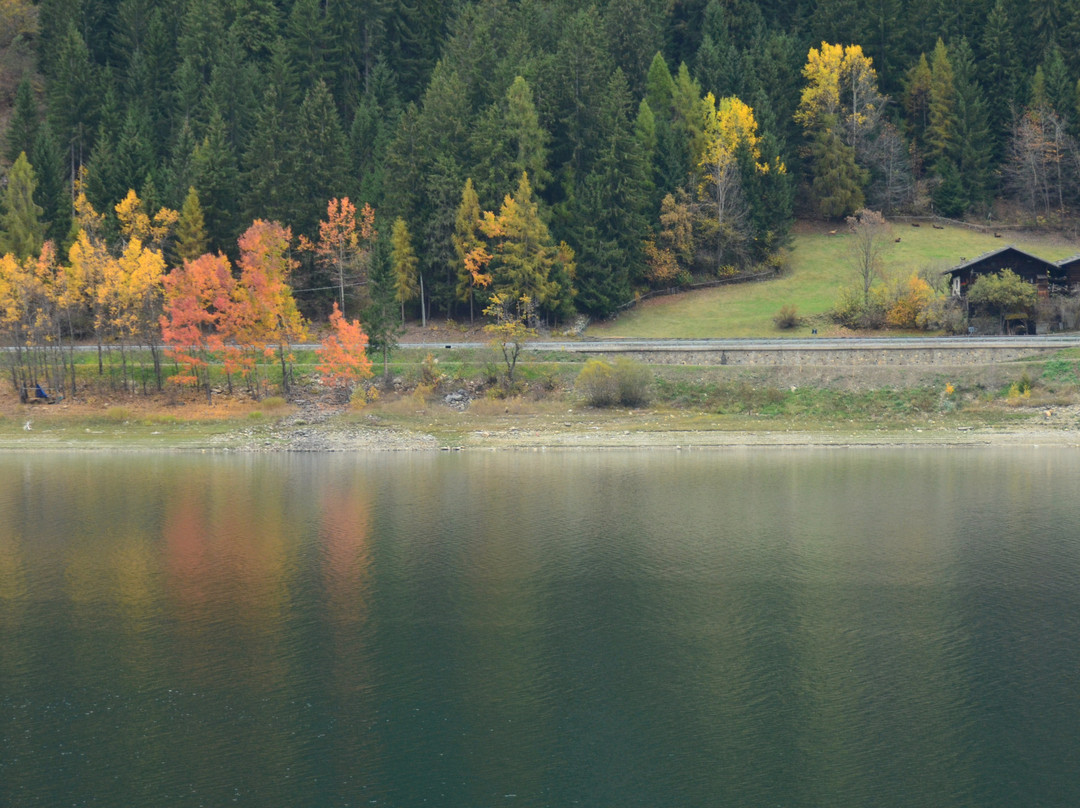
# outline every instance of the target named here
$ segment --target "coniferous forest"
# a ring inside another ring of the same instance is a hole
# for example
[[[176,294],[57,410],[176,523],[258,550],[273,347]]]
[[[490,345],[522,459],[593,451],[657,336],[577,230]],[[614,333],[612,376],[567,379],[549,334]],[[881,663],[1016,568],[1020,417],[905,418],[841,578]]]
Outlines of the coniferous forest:
[[[537,321],[562,322],[576,314],[609,316],[643,290],[774,267],[788,242],[794,215],[836,219],[862,209],[985,218],[1003,211],[1030,222],[1061,220],[1076,203],[1080,165],[1080,0],[1068,0],[644,0],[94,0],[5,0],[0,6],[0,109],[4,110],[0,251],[26,261],[51,240],[58,263],[88,262],[90,244],[99,242],[121,261],[135,234],[172,268],[218,253],[240,266],[251,251],[237,241],[256,223],[280,223],[299,311],[324,320],[336,302],[348,317],[379,310],[385,318],[476,317],[493,299],[527,301]]]

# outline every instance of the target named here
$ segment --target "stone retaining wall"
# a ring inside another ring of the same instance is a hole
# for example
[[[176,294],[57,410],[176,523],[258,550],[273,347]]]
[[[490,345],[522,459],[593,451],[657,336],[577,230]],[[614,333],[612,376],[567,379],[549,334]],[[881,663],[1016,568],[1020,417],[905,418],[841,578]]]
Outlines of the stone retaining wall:
[[[584,344],[574,348],[574,352],[594,355],[598,357],[625,356],[640,362],[657,364],[763,366],[819,366],[824,367],[847,366],[947,366],[988,364],[1035,358],[1052,352],[1060,348],[993,346],[969,346],[921,348],[906,347],[858,346],[843,348],[824,347],[820,349],[804,346],[757,348],[726,347],[722,349],[673,349],[669,347],[621,349],[616,345],[592,346]]]

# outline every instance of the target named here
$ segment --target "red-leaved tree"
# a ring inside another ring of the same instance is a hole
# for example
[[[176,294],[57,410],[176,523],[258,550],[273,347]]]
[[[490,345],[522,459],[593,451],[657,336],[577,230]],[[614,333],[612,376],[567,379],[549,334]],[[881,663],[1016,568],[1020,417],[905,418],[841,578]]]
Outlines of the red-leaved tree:
[[[348,398],[354,385],[359,381],[372,376],[372,363],[367,355],[368,337],[357,320],[347,321],[335,302],[329,321],[331,332],[316,351],[320,361],[316,368],[319,373],[322,384],[336,389],[341,392],[343,398]]]
[[[223,327],[232,307],[232,300],[236,286],[228,259],[222,255],[205,254],[194,260],[184,262],[183,266],[175,269],[164,278],[165,297],[163,314],[160,318],[163,339],[168,347],[169,355],[184,368],[183,372],[172,377],[172,382],[205,385],[208,402],[212,400],[209,367],[211,362],[224,348]]]

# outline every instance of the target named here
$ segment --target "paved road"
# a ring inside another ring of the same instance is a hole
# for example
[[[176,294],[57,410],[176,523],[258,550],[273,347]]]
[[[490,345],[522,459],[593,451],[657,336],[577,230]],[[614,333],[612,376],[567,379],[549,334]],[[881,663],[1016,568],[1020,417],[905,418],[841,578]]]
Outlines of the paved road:
[[[946,348],[1055,349],[1080,346],[1080,333],[1033,336],[994,336],[834,338],[823,337],[762,339],[758,338],[716,339],[585,339],[573,341],[530,341],[523,347],[530,351],[600,352],[639,351],[804,350],[810,349],[831,350],[879,348],[893,349]],[[429,350],[483,348],[490,342],[452,341],[448,342],[402,342],[399,347]],[[75,351],[97,351],[95,345],[79,345]],[[292,345],[296,349],[316,349],[318,344]],[[137,351],[144,346],[128,346]],[[2,351],[12,351],[11,347],[1,347]]]
[[[882,348],[892,349],[979,348],[1024,349],[1034,348],[1055,349],[1080,346],[1080,333],[1064,335],[1014,336],[895,337],[883,337],[759,339],[755,338],[687,340],[683,339],[619,339],[567,341],[533,341],[526,344],[526,349],[533,351],[600,352],[609,351],[706,351],[729,350],[832,350]],[[488,344],[483,342],[451,342],[445,343],[402,343],[401,347],[434,350],[450,348],[479,348]]]

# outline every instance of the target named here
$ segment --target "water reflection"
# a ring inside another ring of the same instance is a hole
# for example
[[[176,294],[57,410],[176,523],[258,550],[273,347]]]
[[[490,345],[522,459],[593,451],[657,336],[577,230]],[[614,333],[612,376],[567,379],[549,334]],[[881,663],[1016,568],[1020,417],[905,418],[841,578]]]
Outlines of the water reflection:
[[[1080,542],[1075,533],[1078,457],[1058,452],[770,452],[392,457],[3,456],[0,474],[0,805],[178,804],[448,805],[711,805],[954,805],[1075,804],[1080,797],[1069,773],[1080,747],[1076,692],[1080,667]]]

